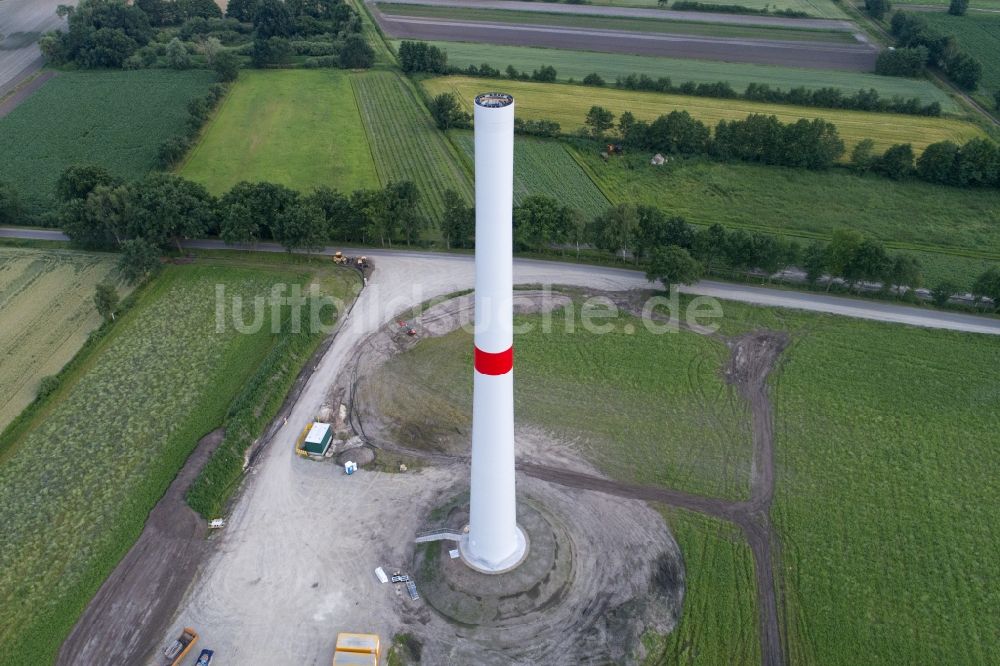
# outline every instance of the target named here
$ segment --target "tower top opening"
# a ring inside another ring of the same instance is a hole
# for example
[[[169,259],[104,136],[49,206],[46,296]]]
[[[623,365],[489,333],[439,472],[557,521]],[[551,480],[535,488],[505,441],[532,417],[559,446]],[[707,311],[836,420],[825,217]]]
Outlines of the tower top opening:
[[[475,105],[486,108],[502,108],[510,105],[514,102],[512,95],[498,92],[489,92],[478,95],[475,99]]]

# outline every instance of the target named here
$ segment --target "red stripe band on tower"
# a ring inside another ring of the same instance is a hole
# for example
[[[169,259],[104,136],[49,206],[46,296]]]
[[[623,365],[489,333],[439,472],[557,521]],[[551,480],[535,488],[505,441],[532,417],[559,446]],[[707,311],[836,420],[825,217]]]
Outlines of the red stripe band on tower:
[[[491,353],[483,351],[477,347],[474,349],[474,364],[475,370],[484,375],[503,375],[511,371],[513,366],[513,346],[505,351],[497,353]]]

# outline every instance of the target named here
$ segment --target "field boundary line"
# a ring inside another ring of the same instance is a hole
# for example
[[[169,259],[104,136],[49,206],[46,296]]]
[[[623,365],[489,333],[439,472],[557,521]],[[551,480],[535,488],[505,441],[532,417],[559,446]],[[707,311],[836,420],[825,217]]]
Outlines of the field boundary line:
[[[170,170],[172,173],[179,174],[203,147],[205,138],[208,132],[213,128],[224,109],[229,102],[233,91],[239,83],[239,78],[229,86],[227,86],[225,94],[222,100],[216,106],[207,122],[200,129],[194,147],[187,151],[183,160],[176,166]]]

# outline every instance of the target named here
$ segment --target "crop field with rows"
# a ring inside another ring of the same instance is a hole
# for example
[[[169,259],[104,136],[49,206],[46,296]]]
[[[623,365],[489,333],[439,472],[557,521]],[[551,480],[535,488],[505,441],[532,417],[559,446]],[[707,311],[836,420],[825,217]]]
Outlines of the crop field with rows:
[[[431,43],[446,51],[449,65],[463,68],[488,62],[502,71],[510,64],[520,71],[531,72],[543,64],[556,68],[560,82],[571,78],[578,82],[591,73],[597,73],[612,87],[616,78],[644,74],[654,79],[668,76],[676,86],[685,82],[706,83],[727,82],[739,93],[751,83],[762,83],[785,90],[798,87],[813,89],[830,86],[850,95],[861,89],[876,89],[881,97],[888,98],[898,95],[905,98],[918,97],[924,104],[937,101],[945,112],[956,112],[960,109],[947,93],[926,80],[884,76],[869,73],[829,70],[816,70],[768,65],[686,59],[515,46],[440,41]],[[400,41],[395,41],[394,46],[398,49]]]
[[[115,281],[115,257],[111,255],[52,250],[41,250],[0,247],[0,359],[0,431],[34,399],[43,377],[56,374],[82,346],[89,332],[101,324],[101,318],[94,307],[93,297],[96,284],[106,280]]]
[[[598,215],[611,205],[607,199],[584,172],[560,142],[517,136],[515,140],[514,181],[515,204],[528,195],[542,195],[556,199],[562,204],[577,209],[589,217]],[[470,169],[474,163],[474,138],[470,132],[454,132],[451,137],[467,156]]]
[[[925,283],[932,285],[945,278],[965,287],[971,286],[971,281],[992,262],[1000,263],[1000,230],[991,222],[1000,206],[1000,192],[939,186],[917,181],[893,182],[889,187],[884,178],[860,176],[838,169],[823,173],[756,165],[680,159],[660,167],[650,166],[644,156],[627,156],[604,162],[593,148],[571,147],[572,153],[612,203],[645,203],[699,224],[719,223],[727,227],[769,232],[797,238],[804,245],[811,238],[828,239],[836,229],[852,228],[893,248],[917,252],[924,266]]]
[[[594,105],[603,106],[617,115],[630,110],[638,120],[651,120],[675,110],[685,110],[712,128],[721,120],[742,119],[752,113],[775,115],[783,122],[793,122],[802,119],[822,118],[835,124],[845,144],[847,157],[855,143],[867,138],[874,140],[877,148],[883,150],[896,143],[911,143],[918,154],[929,144],[947,139],[960,143],[983,134],[976,125],[955,119],[869,112],[823,109],[797,106],[624,90],[576,85],[483,79],[460,76],[431,78],[422,83],[431,96],[447,91],[455,94],[468,111],[476,94],[483,89],[497,88],[514,95],[517,101],[519,116],[526,119],[543,119],[559,122],[564,133],[572,133],[583,127],[587,111]]]
[[[377,71],[353,75],[352,80],[380,180],[384,186],[393,181],[409,180],[415,183],[421,194],[420,211],[434,222],[438,222],[443,211],[443,195],[446,190],[453,189],[472,201],[472,185],[470,176],[461,163],[459,157],[442,133],[437,130],[429,113],[401,77],[393,72]]]
[[[738,528],[717,519],[679,509],[660,507],[683,556],[685,569],[685,593],[680,620],[668,636],[646,635],[643,640],[647,650],[646,666],[660,666],[664,664],[686,664],[690,666],[714,666],[721,663],[736,666],[758,666],[761,658],[757,625],[756,592],[752,553],[743,535]]]
[[[167,139],[182,133],[188,116],[187,106],[190,100],[204,96],[215,75],[206,70],[173,71],[159,68],[131,71],[90,71],[64,72],[49,81],[0,122],[0,179],[13,185],[31,211],[38,212],[54,205],[54,186],[62,171],[73,164],[98,164],[120,177],[131,180],[140,178],[155,167],[158,148]]]
[[[253,297],[268,295],[273,284],[301,282],[308,277],[301,271],[253,269],[195,264],[169,268],[139,294],[135,303],[65,379],[28,426],[0,440],[0,523],[5,527],[0,546],[0,663],[51,663],[62,640],[91,596],[140,532],[148,514],[201,436],[221,424],[230,402],[270,348],[269,307],[264,307],[261,330],[239,333],[231,321],[218,333],[216,317],[216,287],[226,287],[226,311],[231,320],[231,297],[243,297],[245,322],[253,322]]]
[[[976,96],[991,110],[995,108],[994,92],[1000,91],[1000,13],[969,12],[964,16],[953,16],[943,12],[930,12],[919,14],[944,35],[955,35],[959,47],[968,53],[982,64],[982,76]],[[993,9],[1000,10],[1000,0],[996,0]],[[976,7],[976,1],[972,0],[971,6]]]

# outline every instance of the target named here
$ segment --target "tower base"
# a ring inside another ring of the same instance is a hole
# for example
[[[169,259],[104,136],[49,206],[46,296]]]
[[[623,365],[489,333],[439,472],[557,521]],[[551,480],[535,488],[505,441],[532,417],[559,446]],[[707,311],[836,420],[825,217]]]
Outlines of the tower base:
[[[518,566],[528,555],[530,544],[527,536],[520,526],[516,526],[517,547],[510,556],[498,563],[492,564],[476,558],[469,550],[469,536],[468,525],[463,531],[463,536],[459,543],[459,549],[461,558],[466,565],[478,572],[486,574],[500,574],[510,571]]]

